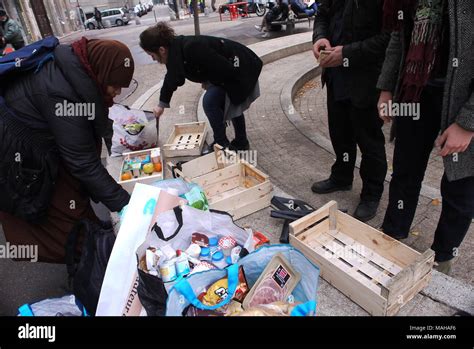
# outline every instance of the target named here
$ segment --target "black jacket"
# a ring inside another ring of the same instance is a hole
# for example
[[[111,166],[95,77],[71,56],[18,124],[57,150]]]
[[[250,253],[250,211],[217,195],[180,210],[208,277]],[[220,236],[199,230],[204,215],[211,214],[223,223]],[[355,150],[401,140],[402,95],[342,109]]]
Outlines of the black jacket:
[[[161,91],[160,100],[160,105],[168,107],[173,94],[178,87],[184,85],[185,79],[200,83],[207,82],[223,87],[233,104],[240,104],[251,94],[258,80],[262,67],[262,61],[252,50],[241,44],[230,40],[207,36],[177,36],[169,47],[167,67],[167,71]]]
[[[348,64],[347,73],[351,101],[355,106],[366,107],[372,105],[377,102],[378,94],[376,83],[382,67],[386,48],[390,39],[390,34],[382,32],[382,20],[383,0],[322,0],[319,15],[315,17],[313,36],[313,43],[322,38],[331,38],[335,23],[334,16],[336,11],[343,5],[343,27],[342,34],[343,56]],[[323,72],[323,82],[326,76]]]
[[[82,183],[88,193],[94,200],[103,202],[111,211],[119,211],[129,202],[129,195],[109,174],[102,164],[97,149],[97,140],[104,135],[108,124],[108,112],[96,83],[87,75],[78,58],[74,54],[71,47],[66,45],[59,45],[55,50],[55,60],[47,62],[38,73],[15,77],[13,81],[7,82],[4,96],[7,104],[15,113],[19,120],[23,122],[29,127],[45,134],[45,137],[51,138],[57,145],[62,161],[71,174]],[[95,108],[95,113],[93,117],[75,115],[71,116],[57,115],[57,111],[60,104],[64,105],[64,101],[72,103],[91,103]]]

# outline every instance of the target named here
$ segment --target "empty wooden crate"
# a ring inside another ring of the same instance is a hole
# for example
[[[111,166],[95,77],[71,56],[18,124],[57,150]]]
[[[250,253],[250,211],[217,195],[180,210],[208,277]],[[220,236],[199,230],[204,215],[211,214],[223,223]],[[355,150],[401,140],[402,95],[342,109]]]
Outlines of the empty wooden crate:
[[[233,152],[218,150],[216,151],[183,164],[181,170],[175,170],[176,174],[189,182],[193,182],[201,186],[204,191],[209,202],[210,208],[230,213],[234,219],[238,219],[270,206],[273,191],[273,187],[268,176],[249,163],[240,159],[236,156],[232,156]],[[229,159],[229,153],[233,161],[223,161]],[[173,166],[171,162],[167,166]],[[227,154],[224,159],[224,153]]]
[[[332,201],[313,213],[290,224],[290,243],[302,252],[319,267],[323,278],[372,315],[383,316],[396,314],[402,306],[410,300],[427,285],[431,277],[434,260],[434,252],[429,249],[425,253],[420,253],[400,242],[338,210],[336,201]]]
[[[206,139],[207,131],[205,122],[195,122],[191,123],[175,124],[174,129],[167,141],[162,147],[164,154],[167,158],[174,157],[196,156],[200,156]]]

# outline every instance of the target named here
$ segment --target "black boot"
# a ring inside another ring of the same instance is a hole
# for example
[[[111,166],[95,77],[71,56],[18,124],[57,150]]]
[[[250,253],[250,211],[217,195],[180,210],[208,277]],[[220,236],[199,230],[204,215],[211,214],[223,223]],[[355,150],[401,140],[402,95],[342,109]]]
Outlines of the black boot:
[[[355,211],[353,217],[363,222],[365,222],[375,217],[379,205],[379,201],[361,201]]]
[[[334,192],[339,191],[348,191],[352,189],[352,185],[339,185],[330,179],[327,179],[322,181],[316,182],[313,184],[311,189],[314,193],[321,194],[325,194]]]
[[[229,150],[234,151],[246,151],[250,149],[250,146],[248,141],[243,142],[239,142],[236,140],[234,140],[230,143]]]

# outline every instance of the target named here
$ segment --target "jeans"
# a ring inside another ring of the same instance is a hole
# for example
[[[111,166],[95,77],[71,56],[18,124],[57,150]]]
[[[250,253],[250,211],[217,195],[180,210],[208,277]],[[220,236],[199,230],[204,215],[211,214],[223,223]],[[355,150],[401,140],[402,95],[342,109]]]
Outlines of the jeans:
[[[214,142],[226,148],[230,143],[226,135],[226,123],[224,119],[224,115],[226,92],[222,87],[211,85],[210,84],[203,98],[203,107],[214,134]],[[231,119],[235,132],[235,138],[234,142],[239,145],[244,145],[248,142],[246,132],[245,118],[243,114],[239,116]]]

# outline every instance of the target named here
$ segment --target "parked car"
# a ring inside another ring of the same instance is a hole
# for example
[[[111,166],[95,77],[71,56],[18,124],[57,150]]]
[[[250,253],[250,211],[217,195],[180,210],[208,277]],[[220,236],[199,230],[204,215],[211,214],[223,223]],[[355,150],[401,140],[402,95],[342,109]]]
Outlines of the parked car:
[[[106,9],[100,11],[102,15],[102,22],[105,27],[110,23],[110,26],[120,26],[128,24],[130,20],[130,14],[126,12],[123,8],[114,8],[110,9]],[[98,25],[92,12],[92,17],[86,20],[85,25],[88,29],[92,30],[98,27]],[[86,15],[87,17],[87,12]]]
[[[135,15],[139,17],[141,17],[147,13],[147,12],[144,8],[144,7],[139,4],[135,6],[134,11]]]

